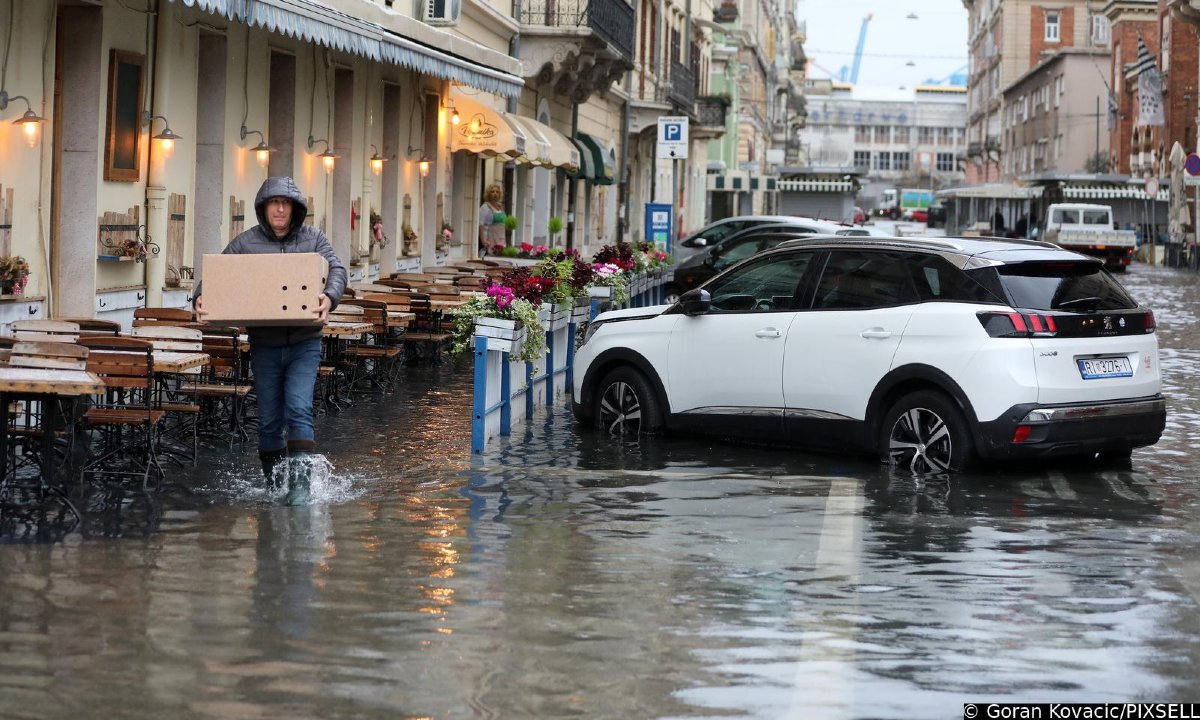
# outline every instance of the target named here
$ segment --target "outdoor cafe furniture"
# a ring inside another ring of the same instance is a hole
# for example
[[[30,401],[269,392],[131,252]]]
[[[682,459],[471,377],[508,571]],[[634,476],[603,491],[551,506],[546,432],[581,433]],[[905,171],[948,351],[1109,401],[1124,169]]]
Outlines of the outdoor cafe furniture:
[[[18,343],[13,345],[10,363],[16,358],[16,364],[0,366],[0,408],[4,408],[5,420],[0,425],[0,497],[7,503],[15,499],[18,489],[33,490],[42,495],[49,493],[59,496],[74,511],[64,489],[72,472],[69,462],[64,464],[55,448],[61,439],[66,441],[68,450],[60,455],[69,461],[72,438],[71,425],[78,416],[78,399],[103,391],[104,384],[97,375],[79,367],[87,354],[87,349],[60,343]],[[31,458],[38,468],[36,486],[21,486],[17,477],[16,454],[12,452],[14,439],[19,439],[24,446],[23,456]]]
[[[11,323],[10,328],[14,339],[20,341],[44,341],[73,343],[78,339],[80,332],[80,327],[77,323],[59,320],[19,320]]]
[[[150,342],[132,338],[97,336],[83,336],[78,343],[88,348],[87,368],[104,382],[104,391],[93,395],[91,406],[83,413],[83,424],[87,431],[91,453],[82,473],[84,478],[94,481],[124,483],[131,479],[144,490],[160,487],[164,475],[158,456],[158,436],[165,414],[159,405],[155,385],[153,362],[153,348]]]

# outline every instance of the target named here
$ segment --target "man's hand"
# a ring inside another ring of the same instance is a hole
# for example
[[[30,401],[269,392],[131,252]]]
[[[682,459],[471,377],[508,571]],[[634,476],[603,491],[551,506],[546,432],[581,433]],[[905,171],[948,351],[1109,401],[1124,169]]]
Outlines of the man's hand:
[[[317,308],[313,311],[319,321],[324,322],[330,309],[332,304],[328,295],[321,293],[319,296],[318,304]]]
[[[195,311],[198,318],[204,318],[202,317],[208,313],[204,310],[202,296],[198,296],[195,298],[194,307]]]

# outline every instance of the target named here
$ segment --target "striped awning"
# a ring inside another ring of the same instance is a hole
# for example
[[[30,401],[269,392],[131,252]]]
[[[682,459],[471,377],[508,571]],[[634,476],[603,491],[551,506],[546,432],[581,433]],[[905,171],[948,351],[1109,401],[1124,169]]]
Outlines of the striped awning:
[[[602,185],[609,185],[614,184],[616,175],[616,166],[615,157],[610,153],[604,150],[599,141],[587,133],[577,132],[574,138],[581,151],[582,156],[590,156],[590,162],[585,161],[580,167],[585,171],[578,176],[595,184]]]
[[[502,155],[511,159],[523,158],[526,154],[527,140],[522,129],[510,123],[507,118],[507,113],[489,107],[462,94],[451,91],[451,101],[460,118],[460,123],[452,130],[451,151],[463,150],[487,157]]]
[[[526,138],[526,155],[530,164],[545,167],[554,167],[550,155],[550,142],[542,128],[549,129],[532,119],[522,116],[508,113],[505,118],[515,126],[521,129]]]
[[[519,96],[524,83],[522,79],[514,75],[490,68],[399,35],[381,26],[338,11],[310,0],[174,0],[188,7],[193,7],[245,24],[380,62],[394,64],[427,75],[460,83],[491,93],[507,97]]]
[[[1076,200],[1109,200],[1118,199],[1149,200],[1142,185],[1132,185],[1064,186],[1063,190],[1064,198]],[[1170,190],[1166,187],[1160,187],[1157,194],[1156,200],[1160,202],[1169,202]]]
[[[853,192],[854,187],[852,182],[847,180],[805,179],[801,180],[779,180],[778,189],[783,192],[830,193],[846,193]]]

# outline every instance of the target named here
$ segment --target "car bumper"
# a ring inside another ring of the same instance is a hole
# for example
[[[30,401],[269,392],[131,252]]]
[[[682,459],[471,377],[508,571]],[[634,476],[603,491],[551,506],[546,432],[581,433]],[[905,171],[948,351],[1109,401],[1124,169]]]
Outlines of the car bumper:
[[[1152,445],[1158,442],[1165,426],[1166,404],[1162,396],[1127,401],[1046,406],[1034,404],[1021,404],[1012,407],[996,420],[980,424],[977,448],[980,456],[992,458],[1021,458],[1079,454],[1117,450]]]

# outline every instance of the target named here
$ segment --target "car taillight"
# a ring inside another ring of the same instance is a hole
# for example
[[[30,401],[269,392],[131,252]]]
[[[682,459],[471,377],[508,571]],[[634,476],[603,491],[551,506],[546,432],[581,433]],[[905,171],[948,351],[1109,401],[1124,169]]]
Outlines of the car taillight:
[[[1147,309],[1145,315],[1144,331],[1148,334],[1156,332],[1156,321],[1152,310]]]
[[[1058,331],[1054,316],[1047,314],[1008,312],[981,312],[976,315],[985,330],[991,337],[1054,337]]]

